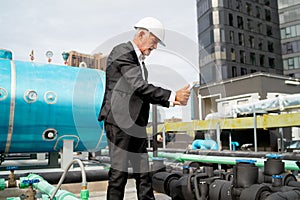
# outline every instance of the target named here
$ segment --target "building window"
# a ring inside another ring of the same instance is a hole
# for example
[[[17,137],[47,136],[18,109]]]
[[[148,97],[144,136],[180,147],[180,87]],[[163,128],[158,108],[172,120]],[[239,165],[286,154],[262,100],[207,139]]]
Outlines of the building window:
[[[300,36],[300,24],[298,25],[291,26],[281,29],[282,38],[288,38],[293,37]]]
[[[235,43],[234,36],[234,31],[230,31],[229,33],[230,41],[233,45]]]
[[[254,36],[249,36],[249,46],[252,48],[256,47],[255,46]]]
[[[247,73],[247,69],[245,68],[241,68],[241,75],[246,75]]]
[[[289,58],[288,61],[288,69],[294,69],[294,58]]]
[[[244,46],[244,34],[242,33],[238,33],[239,45]]]
[[[265,56],[264,55],[260,55],[259,58],[260,66],[263,67],[265,66]]]
[[[233,48],[231,48],[231,56],[230,54],[231,60],[232,62],[236,62],[236,58],[235,49]]]
[[[288,42],[290,43],[286,43],[286,51],[289,55],[289,53],[293,53],[293,47],[292,43]]]
[[[297,35],[296,30],[296,26],[291,26],[291,37],[296,37]]]
[[[265,17],[266,21],[271,21],[271,11],[267,9],[265,9]]]
[[[248,15],[252,15],[252,4],[247,2],[246,5],[246,10]]]
[[[266,27],[266,32],[267,36],[272,36],[273,34],[272,27],[268,25]]]
[[[296,28],[297,36],[299,36],[300,34],[300,24],[298,24],[297,26],[296,24]]]
[[[264,0],[264,4],[267,6],[270,6],[270,0]]]
[[[261,14],[261,8],[258,6],[256,6],[256,17],[259,18],[260,18]]]
[[[199,43],[201,46],[206,47],[213,43],[214,43],[214,31],[212,30],[208,30],[206,31],[202,33],[201,32],[199,39],[200,37]]]
[[[258,41],[258,46],[259,50],[263,50],[263,39],[259,38]]]
[[[236,66],[232,66],[232,77],[237,77],[237,70]]]
[[[252,65],[256,65],[256,62],[255,53],[251,52],[250,55],[250,64]]]
[[[233,16],[230,12],[229,17],[229,25],[232,26],[233,26]]]
[[[285,34],[287,38],[292,37],[290,36],[291,34],[291,27],[286,27],[285,32]]]
[[[256,70],[251,69],[250,73],[254,73],[258,71]]]
[[[270,52],[274,52],[274,43],[270,41],[268,41],[268,51]]]
[[[262,27],[263,29],[263,24],[262,23],[258,23],[257,25],[257,29],[258,33],[262,33],[263,32]]]
[[[241,10],[242,8],[242,4],[241,0],[236,0],[236,9]]]
[[[224,29],[220,29],[220,41],[222,42],[226,42],[225,37],[225,33]]]
[[[239,29],[243,29],[244,28],[243,23],[243,18],[241,16],[237,16],[237,20],[238,26]]]
[[[227,60],[226,59],[226,47],[225,46],[221,46],[221,59]]]
[[[212,12],[210,12],[202,16],[201,17],[201,26],[198,26],[198,33],[201,34],[207,30],[213,23],[212,16]]]
[[[211,3],[208,3],[210,2],[206,0],[204,1],[198,1],[198,6],[197,4],[198,10],[197,8],[198,12],[198,16],[202,16],[205,12],[211,8]]]
[[[270,69],[271,68],[275,68],[275,59],[273,58],[268,58],[269,64]]]
[[[247,26],[249,31],[253,31],[253,20],[249,19],[247,19]]]
[[[294,67],[295,69],[299,69],[300,67],[300,57],[294,57]]]
[[[245,63],[246,58],[245,53],[245,51],[241,50],[240,53],[240,63]]]

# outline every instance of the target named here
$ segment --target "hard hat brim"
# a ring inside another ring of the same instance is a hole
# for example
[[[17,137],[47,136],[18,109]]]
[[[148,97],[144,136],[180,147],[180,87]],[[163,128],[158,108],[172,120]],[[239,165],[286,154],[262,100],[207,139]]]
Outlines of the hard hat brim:
[[[159,39],[159,44],[165,47],[166,47],[166,44],[160,40]]]

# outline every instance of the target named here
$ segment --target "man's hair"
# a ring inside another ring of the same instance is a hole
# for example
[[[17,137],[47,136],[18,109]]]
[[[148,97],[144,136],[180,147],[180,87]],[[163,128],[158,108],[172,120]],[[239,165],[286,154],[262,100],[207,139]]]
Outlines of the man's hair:
[[[148,35],[150,35],[150,33],[147,29],[143,28],[136,28],[136,32],[134,36],[135,37],[136,37],[140,34],[139,33],[143,31],[144,32]]]

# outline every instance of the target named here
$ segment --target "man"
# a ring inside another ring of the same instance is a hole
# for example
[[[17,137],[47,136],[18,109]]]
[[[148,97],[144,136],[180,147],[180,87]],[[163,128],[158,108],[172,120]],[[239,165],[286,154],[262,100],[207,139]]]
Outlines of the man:
[[[151,51],[157,48],[158,43],[163,44],[165,30],[161,22],[154,18],[150,17],[142,18],[135,26],[136,33],[132,41],[120,44],[113,48],[107,60],[106,77],[106,88],[103,103],[99,117],[99,120],[104,120],[105,124],[106,134],[108,139],[111,162],[111,166],[109,172],[109,179],[107,193],[107,200],[118,200],[123,199],[125,186],[127,182],[128,170],[128,161],[130,161],[136,183],[137,195],[139,200],[148,200],[155,199],[153,193],[149,168],[147,149],[147,139],[146,126],[148,122],[150,103],[157,104],[166,107],[178,105],[186,105],[190,95],[189,85],[175,92],[158,87],[148,83],[147,79],[148,74],[144,64],[145,57],[150,55]]]

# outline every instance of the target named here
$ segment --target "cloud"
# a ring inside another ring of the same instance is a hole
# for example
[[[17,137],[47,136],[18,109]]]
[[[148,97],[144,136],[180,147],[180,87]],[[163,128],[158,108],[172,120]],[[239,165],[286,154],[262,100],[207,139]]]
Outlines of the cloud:
[[[35,49],[37,53],[41,49],[49,48],[53,50],[56,55],[58,55],[65,51],[76,49],[81,52],[91,52],[101,43],[123,32],[131,30],[134,24],[141,18],[147,16],[154,16],[163,21],[167,29],[176,31],[194,39],[196,38],[196,23],[195,10],[196,2],[192,1],[170,0],[166,1],[156,0],[151,1],[129,0],[125,1],[97,0],[82,1],[80,0],[46,0],[42,1],[38,0],[27,0],[25,1],[11,0],[2,3],[0,9],[1,28],[0,39],[0,43],[1,47],[11,49],[17,53],[15,58],[25,58],[28,54],[19,49]]]

